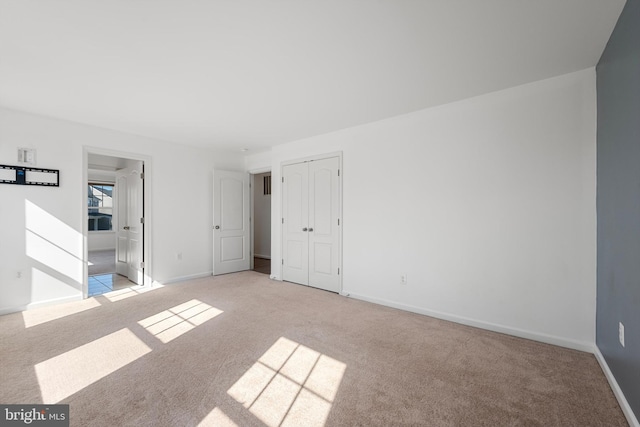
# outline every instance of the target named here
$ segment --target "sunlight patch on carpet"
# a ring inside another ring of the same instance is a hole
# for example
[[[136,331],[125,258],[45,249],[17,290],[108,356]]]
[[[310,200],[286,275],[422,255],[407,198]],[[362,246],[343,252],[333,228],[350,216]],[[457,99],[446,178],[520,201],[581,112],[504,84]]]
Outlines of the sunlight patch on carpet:
[[[238,427],[238,425],[231,420],[222,410],[216,407],[198,424],[198,427],[212,426],[219,427]]]
[[[269,427],[282,426],[324,426],[346,369],[346,364],[286,338],[282,337],[226,392]]]
[[[26,328],[32,327],[79,313],[102,305],[95,299],[91,298],[67,304],[63,304],[32,310],[23,311],[22,314],[23,320]]]
[[[196,299],[195,299],[149,317],[138,322],[138,324],[164,343],[167,343],[222,313],[222,311]]]
[[[152,286],[143,286],[139,285],[133,286],[118,290],[105,293],[100,295],[105,298],[111,302],[116,302],[148,292],[156,290],[165,286],[157,283]]]
[[[143,356],[152,350],[132,332],[127,328],[125,328],[37,364],[35,368],[43,403],[57,403],[74,394]]]

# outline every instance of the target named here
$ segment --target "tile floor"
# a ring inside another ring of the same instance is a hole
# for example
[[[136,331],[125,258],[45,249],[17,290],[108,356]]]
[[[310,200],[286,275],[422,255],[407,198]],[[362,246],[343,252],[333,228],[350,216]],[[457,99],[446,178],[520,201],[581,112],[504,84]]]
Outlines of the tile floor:
[[[88,296],[93,296],[130,287],[136,285],[126,277],[113,273],[111,274],[105,274],[89,276],[89,283]]]

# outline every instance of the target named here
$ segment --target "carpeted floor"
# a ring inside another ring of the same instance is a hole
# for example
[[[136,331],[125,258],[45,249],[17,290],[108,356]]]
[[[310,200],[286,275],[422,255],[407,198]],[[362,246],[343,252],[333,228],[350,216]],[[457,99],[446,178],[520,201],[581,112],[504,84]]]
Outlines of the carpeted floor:
[[[490,332],[380,306],[297,285],[269,280],[268,276],[251,271],[171,285],[150,291],[127,289],[77,302],[0,317],[0,403],[70,403],[71,426],[185,426],[208,425],[382,426],[397,425],[444,426],[625,426],[625,419],[593,355]]]

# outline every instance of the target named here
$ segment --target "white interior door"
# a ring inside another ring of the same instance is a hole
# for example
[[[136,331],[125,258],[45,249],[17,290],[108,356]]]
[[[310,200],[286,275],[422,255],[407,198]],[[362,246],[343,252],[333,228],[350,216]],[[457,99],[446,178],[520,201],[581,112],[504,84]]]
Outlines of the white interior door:
[[[143,163],[139,160],[131,170],[127,181],[128,195],[127,199],[128,235],[128,272],[127,277],[133,282],[139,285],[143,284],[143,243],[144,223],[143,194]]]
[[[129,177],[130,169],[123,169],[116,172],[115,200],[114,207],[115,212],[116,238],[116,273],[124,276],[128,275],[128,240],[129,234],[126,228],[128,221],[127,211],[128,187],[127,181]]]
[[[116,272],[127,277],[131,281],[141,286],[144,280],[143,259],[144,216],[143,201],[144,196],[142,172],[144,163],[137,161],[133,167],[118,170],[116,174],[117,232],[116,261]]]
[[[340,196],[339,157],[318,160],[283,166],[283,191],[282,195],[283,205],[283,243],[282,276],[284,280],[340,293]]]
[[[250,223],[249,219],[250,209],[249,173],[225,171],[214,171],[213,195],[214,205],[213,253],[214,275],[250,270]]]
[[[340,160],[336,157],[310,162],[309,165],[309,285],[315,287],[335,292],[340,292],[339,262],[340,258],[340,247],[339,216],[340,212],[339,199],[339,179],[338,172]]]
[[[282,274],[284,280],[305,285],[309,285],[308,262],[309,234],[308,229],[309,225],[308,220],[308,163],[299,163],[283,167],[283,225],[283,261]]]

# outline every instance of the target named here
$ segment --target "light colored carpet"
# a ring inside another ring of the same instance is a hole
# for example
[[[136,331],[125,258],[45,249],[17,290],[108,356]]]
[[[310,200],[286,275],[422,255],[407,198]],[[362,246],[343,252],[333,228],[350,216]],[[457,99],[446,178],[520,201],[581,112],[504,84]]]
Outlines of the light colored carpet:
[[[111,273],[116,273],[115,256],[115,250],[101,250],[97,251],[92,251],[88,252],[89,265],[88,266],[88,276]]]
[[[444,426],[623,426],[627,423],[593,355],[490,332],[380,306],[297,285],[273,281],[257,272],[244,272],[172,285],[144,293],[128,289],[78,302],[0,317],[0,403],[69,403],[72,426],[184,426],[207,425],[387,426],[394,425]]]

